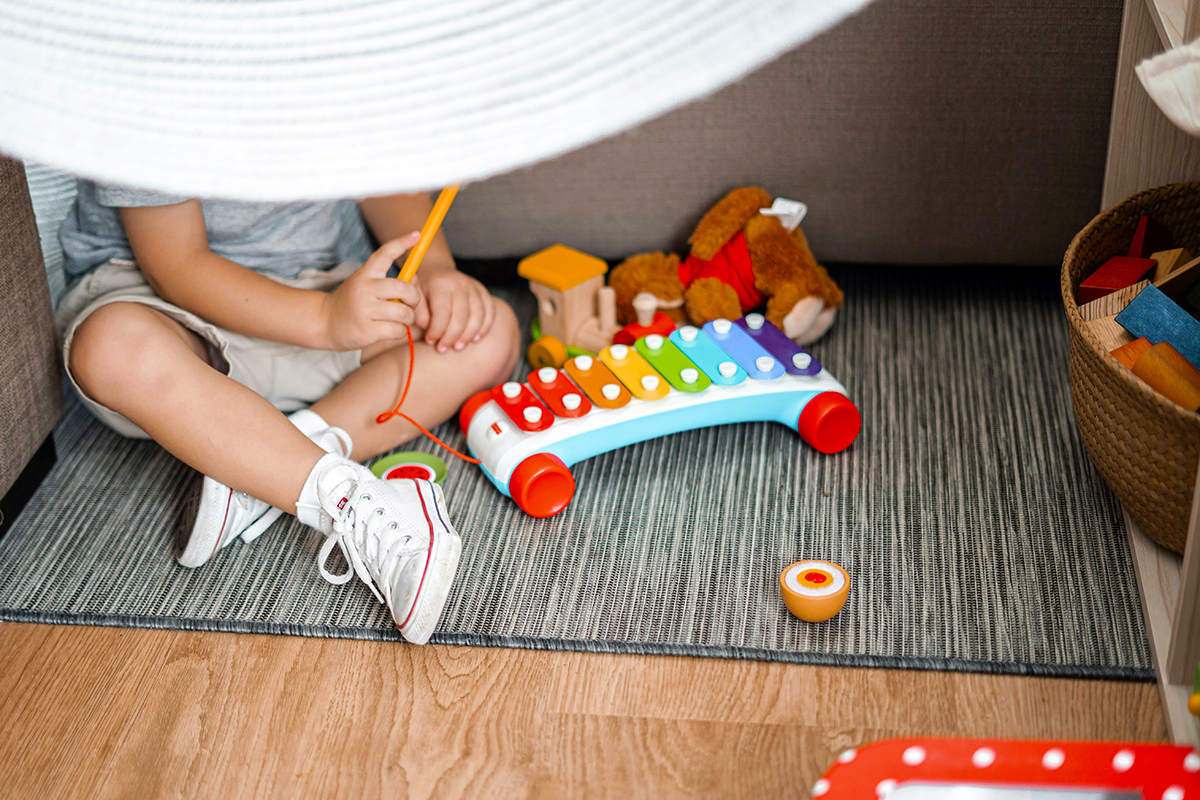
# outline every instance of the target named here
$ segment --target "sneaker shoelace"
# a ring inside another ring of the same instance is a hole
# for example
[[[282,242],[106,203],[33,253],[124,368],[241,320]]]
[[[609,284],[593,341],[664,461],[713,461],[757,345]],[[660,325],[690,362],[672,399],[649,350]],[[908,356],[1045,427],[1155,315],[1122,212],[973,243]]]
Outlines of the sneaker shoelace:
[[[252,542],[266,531],[284,512],[280,509],[270,506],[266,512],[240,534],[240,538],[247,543]],[[335,426],[331,426],[318,432],[314,435],[321,438],[327,433],[333,434],[341,445],[343,451],[337,454],[348,457],[352,448],[351,438],[345,430]],[[242,509],[248,509],[253,502],[260,502],[243,493],[234,491],[234,500]]]
[[[340,518],[333,517],[332,531],[327,537],[316,558],[321,576],[331,584],[340,585],[349,581],[354,573],[359,576],[379,601],[390,608],[391,581],[387,579],[407,558],[422,553],[427,547],[427,542],[407,532],[401,532],[397,521],[388,521],[386,511],[378,502],[372,504],[372,495],[368,492],[359,493],[356,481],[348,476],[327,495],[318,488],[322,508],[329,508],[331,499],[340,496],[347,497],[350,510]],[[339,576],[327,570],[325,563],[336,545],[351,568]],[[387,596],[380,594],[381,588]]]

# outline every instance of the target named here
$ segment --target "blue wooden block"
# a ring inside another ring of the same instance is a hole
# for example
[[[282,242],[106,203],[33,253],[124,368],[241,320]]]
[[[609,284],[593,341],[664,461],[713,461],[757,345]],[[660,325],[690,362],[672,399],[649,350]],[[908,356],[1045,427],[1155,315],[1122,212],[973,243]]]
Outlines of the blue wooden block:
[[[1135,337],[1146,337],[1153,345],[1165,341],[1169,343],[1194,365],[1200,364],[1200,322],[1193,318],[1181,307],[1153,285],[1149,285],[1116,317],[1116,321]]]

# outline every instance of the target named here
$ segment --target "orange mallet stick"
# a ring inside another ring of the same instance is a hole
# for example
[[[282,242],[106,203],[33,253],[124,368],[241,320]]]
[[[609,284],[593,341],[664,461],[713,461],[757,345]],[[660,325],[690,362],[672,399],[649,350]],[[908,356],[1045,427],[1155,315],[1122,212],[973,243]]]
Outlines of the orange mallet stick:
[[[406,282],[411,282],[426,252],[443,221],[445,216],[459,189],[457,184],[442,189],[421,231],[420,239],[417,244],[409,253],[406,260],[397,277]]]

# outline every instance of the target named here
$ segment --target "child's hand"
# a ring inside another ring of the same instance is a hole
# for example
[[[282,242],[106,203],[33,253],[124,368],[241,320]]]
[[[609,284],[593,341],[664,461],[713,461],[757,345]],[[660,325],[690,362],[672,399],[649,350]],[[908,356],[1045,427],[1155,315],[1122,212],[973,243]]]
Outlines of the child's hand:
[[[450,269],[426,274],[423,284],[429,307],[429,317],[425,337],[426,343],[437,347],[438,352],[445,352],[450,349],[461,350],[471,343],[477,342],[487,334],[494,321],[495,307],[489,294],[483,285],[474,279],[456,270]],[[423,321],[418,314],[418,326]]]
[[[412,284],[386,276],[393,262],[419,241],[420,232],[413,232],[384,244],[353,274],[335,290],[327,294],[322,301],[321,314],[328,349],[340,351],[358,350],[383,340],[404,340],[406,327],[429,315],[422,292]]]

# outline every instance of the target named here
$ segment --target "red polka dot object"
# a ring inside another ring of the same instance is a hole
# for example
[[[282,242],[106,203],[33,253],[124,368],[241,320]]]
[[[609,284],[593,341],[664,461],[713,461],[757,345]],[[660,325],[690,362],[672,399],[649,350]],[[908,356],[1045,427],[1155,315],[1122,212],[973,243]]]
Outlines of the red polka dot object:
[[[1200,753],[1194,748],[1171,745],[1094,742],[912,738],[883,740],[843,752],[811,789],[812,796],[821,800],[874,800],[894,794],[898,797],[921,797],[921,786],[980,786],[1033,790],[1052,787],[1062,790],[1137,792],[1137,796],[1154,800],[1200,800]]]

